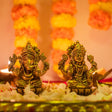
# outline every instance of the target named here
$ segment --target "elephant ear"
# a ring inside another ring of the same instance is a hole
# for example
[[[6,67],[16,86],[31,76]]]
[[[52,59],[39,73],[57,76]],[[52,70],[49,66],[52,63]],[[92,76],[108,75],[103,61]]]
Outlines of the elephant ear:
[[[14,66],[16,62],[17,58],[17,57],[14,53],[12,57],[9,57],[10,64],[8,65],[8,69],[9,71],[13,71],[14,70]]]

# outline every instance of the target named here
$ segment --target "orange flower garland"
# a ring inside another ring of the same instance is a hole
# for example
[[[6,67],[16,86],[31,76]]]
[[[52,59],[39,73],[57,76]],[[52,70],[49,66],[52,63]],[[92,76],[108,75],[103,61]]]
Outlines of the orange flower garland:
[[[52,53],[53,69],[59,76],[59,77],[63,79],[63,75],[62,74],[58,69],[58,64],[61,59],[62,55],[67,52],[66,51],[66,50],[73,42],[72,40],[74,36],[74,32],[73,27],[75,27],[76,23],[76,21],[74,17],[74,15],[77,11],[76,10],[76,2],[73,0],[55,0],[53,3],[52,8],[53,14],[54,14],[52,18],[51,19],[52,28],[54,29],[52,29],[51,38],[53,39],[52,44],[53,49]]]
[[[37,46],[37,38],[38,30],[40,29],[38,20],[37,19],[38,15],[38,11],[36,7],[36,4],[37,0],[13,0],[14,2],[14,6],[13,6],[11,15],[14,22],[15,35],[16,37],[15,42],[15,46],[16,48],[14,52],[18,55],[20,54],[22,47],[26,46],[26,44],[29,40],[33,46]]]
[[[109,29],[111,25],[111,21],[112,9],[112,0],[88,0],[90,5],[90,9],[89,7],[90,11],[90,13],[88,23],[91,27],[96,29],[103,30],[108,30]]]

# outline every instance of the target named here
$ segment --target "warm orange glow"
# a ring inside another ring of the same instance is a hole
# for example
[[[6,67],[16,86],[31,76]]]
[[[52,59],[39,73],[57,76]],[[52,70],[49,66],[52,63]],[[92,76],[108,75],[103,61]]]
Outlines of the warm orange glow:
[[[11,73],[13,72],[9,72],[8,69],[9,68],[4,68],[6,69],[1,69],[0,72],[5,73]],[[10,63],[10,61],[8,61],[8,66]]]
[[[11,73],[13,72],[9,72],[8,69],[8,68],[4,69],[1,69],[0,72],[7,73]]]

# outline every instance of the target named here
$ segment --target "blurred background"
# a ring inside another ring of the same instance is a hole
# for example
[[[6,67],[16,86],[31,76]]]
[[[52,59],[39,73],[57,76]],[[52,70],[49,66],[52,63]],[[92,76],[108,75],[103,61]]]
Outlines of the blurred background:
[[[81,42],[80,43],[84,45],[88,55],[90,54],[94,56],[97,63],[99,69],[103,67],[104,68],[108,71],[111,67],[112,69],[112,26],[109,30],[105,31],[102,31],[94,29],[91,28],[88,24],[89,11],[89,7],[88,0],[76,0],[77,12],[75,16],[75,17],[77,21],[76,27],[74,29],[75,34],[74,39],[74,41],[78,40]],[[13,5],[13,0],[0,0],[0,69],[4,68],[8,66],[8,62],[9,56],[11,56],[15,48],[14,43],[15,38],[14,33],[13,25],[13,21],[11,17],[11,12]],[[41,28],[38,35],[38,47],[40,48],[41,52],[44,52],[47,57],[49,62],[52,63],[51,61],[52,41],[51,36],[50,38],[51,28],[50,20],[52,16],[51,8],[52,2],[52,0],[38,0],[38,2],[37,6],[39,13],[39,17],[38,19],[40,24],[40,28]],[[56,73],[52,70],[52,66],[51,66],[48,72],[42,77],[46,80],[61,80]]]

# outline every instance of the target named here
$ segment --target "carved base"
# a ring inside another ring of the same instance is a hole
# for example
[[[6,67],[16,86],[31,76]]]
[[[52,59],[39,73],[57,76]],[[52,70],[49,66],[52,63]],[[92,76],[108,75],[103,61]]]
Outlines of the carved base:
[[[93,93],[96,89],[97,88],[70,88],[71,92],[76,92],[78,95],[87,96]]]
[[[35,93],[35,94],[39,95],[43,90],[43,88],[35,88],[37,87],[29,89]],[[18,87],[17,86],[16,91],[22,95],[24,95],[24,88],[22,87]]]
[[[96,87],[92,87],[91,85],[87,85],[87,86],[82,83],[78,83],[77,81],[73,80],[68,80],[67,84],[71,91],[72,92],[76,92],[78,95],[87,96],[93,93],[96,89]]]
[[[31,88],[31,92],[32,90],[35,94],[39,95],[41,92],[42,94],[43,88]]]

